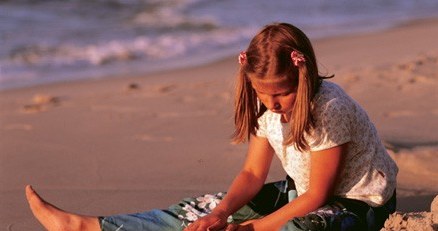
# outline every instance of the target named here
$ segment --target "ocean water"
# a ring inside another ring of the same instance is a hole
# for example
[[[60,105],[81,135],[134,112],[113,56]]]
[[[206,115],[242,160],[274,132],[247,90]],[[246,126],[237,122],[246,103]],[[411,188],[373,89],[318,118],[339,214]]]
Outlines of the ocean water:
[[[87,78],[103,78],[144,73],[207,63],[231,55],[238,54],[240,50],[244,49],[253,35],[265,24],[279,21],[293,23],[302,29],[312,39],[359,32],[382,30],[411,20],[438,16],[438,0],[277,0],[273,1],[259,0],[8,0],[0,0],[0,89],[13,88],[59,81],[66,81]]]

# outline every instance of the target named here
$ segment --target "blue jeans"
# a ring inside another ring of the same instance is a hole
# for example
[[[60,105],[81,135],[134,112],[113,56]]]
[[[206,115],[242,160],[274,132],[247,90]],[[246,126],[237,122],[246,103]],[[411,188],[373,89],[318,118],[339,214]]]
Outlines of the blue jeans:
[[[339,230],[343,231],[354,230],[379,230],[390,213],[395,212],[395,192],[393,198],[383,206],[378,208],[369,207],[366,203],[360,201],[343,198],[332,198],[325,206],[302,217],[292,219],[282,227],[281,231],[310,230]],[[102,230],[127,231],[138,231],[142,230],[147,231],[177,231],[182,230],[197,219],[210,213],[226,194],[224,193],[218,193],[216,194],[208,194],[195,198],[187,198],[163,210],[153,210],[140,213],[130,214],[124,214],[99,218]],[[228,223],[241,223],[250,220],[261,218],[277,210],[289,202],[288,181],[280,181],[278,182],[265,184],[260,191],[250,202],[228,218]]]
[[[361,201],[343,198],[333,198],[324,206],[302,217],[295,218],[289,221],[280,231],[311,230],[321,230],[358,231],[375,231],[380,230],[383,226],[385,221],[391,213],[395,212],[396,206],[396,195],[394,191],[392,198],[384,205],[380,207],[372,207]]]

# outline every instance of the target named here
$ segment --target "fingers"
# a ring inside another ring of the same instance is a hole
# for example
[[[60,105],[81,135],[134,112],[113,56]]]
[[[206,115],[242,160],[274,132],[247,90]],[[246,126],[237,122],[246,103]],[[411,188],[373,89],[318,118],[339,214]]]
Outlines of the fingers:
[[[222,231],[254,231],[254,227],[250,224],[251,225],[234,224],[228,224],[228,226]]]
[[[198,226],[199,226],[198,223],[199,222],[195,222],[193,223],[188,225],[184,230],[185,231],[196,231]]]
[[[193,226],[195,225],[193,223],[189,225],[185,228],[184,229],[183,231],[191,231],[195,230]]]
[[[237,231],[239,227],[239,225],[235,224],[229,224],[224,231]]]
[[[240,227],[239,225],[233,224],[229,224],[225,227],[224,225],[213,225],[209,227],[206,226],[201,224],[202,225],[200,225],[193,223],[183,230],[186,231],[238,231]]]
[[[191,224],[183,230],[186,231],[204,231],[208,230],[208,224],[204,222],[200,221],[196,221],[198,222],[195,222]]]
[[[225,222],[220,221],[222,220],[216,220],[212,225],[211,223],[212,221],[205,220],[203,219],[199,219],[199,220],[191,224],[183,230],[186,231],[219,231],[224,229],[227,224],[225,220]]]
[[[220,221],[222,220],[218,220],[206,229],[208,230],[206,231],[218,231],[223,229],[226,225],[226,223],[224,224]]]

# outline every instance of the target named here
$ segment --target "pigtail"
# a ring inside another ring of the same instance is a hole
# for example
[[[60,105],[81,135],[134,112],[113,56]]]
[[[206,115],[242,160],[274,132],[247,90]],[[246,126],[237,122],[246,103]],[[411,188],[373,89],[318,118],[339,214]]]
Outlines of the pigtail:
[[[319,89],[323,79],[331,78],[334,76],[319,76],[315,57],[312,48],[307,52],[311,55],[304,58],[305,62],[301,65],[297,65],[298,73],[298,85],[296,98],[293,112],[289,121],[293,121],[290,125],[290,133],[284,143],[286,145],[294,144],[296,149],[300,151],[310,150],[309,144],[305,138],[305,135],[310,133],[315,126],[315,122],[312,110],[312,106],[314,98]]]
[[[251,134],[255,134],[255,130],[258,128],[257,119],[257,98],[249,80],[245,73],[241,68],[238,78],[236,86],[235,103],[234,110],[235,130],[233,136],[233,143],[242,143],[249,139]]]
[[[309,133],[311,129],[314,125],[313,117],[311,111],[311,103],[312,99],[315,94],[315,87],[310,78],[307,66],[307,62],[306,65],[302,65],[298,67],[298,82],[297,93],[293,112],[290,119],[291,123],[290,124],[290,134],[284,142],[285,146],[286,145],[294,144],[296,149],[300,151],[309,150],[309,145],[305,138],[305,133]]]

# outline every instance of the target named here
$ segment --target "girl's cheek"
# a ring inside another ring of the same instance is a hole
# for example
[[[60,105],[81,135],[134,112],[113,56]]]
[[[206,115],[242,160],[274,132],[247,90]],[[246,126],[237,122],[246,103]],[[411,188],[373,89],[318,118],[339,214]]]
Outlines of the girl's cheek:
[[[266,107],[267,101],[266,97],[258,97],[262,104],[264,104]]]
[[[288,108],[292,108],[295,102],[295,95],[287,99],[285,99],[284,104],[285,106],[286,104]]]

